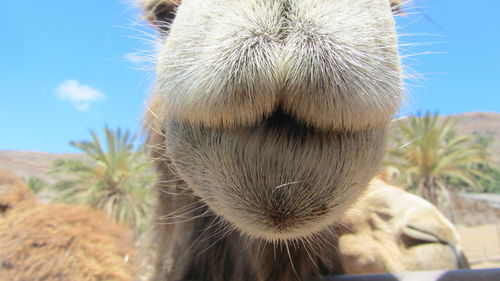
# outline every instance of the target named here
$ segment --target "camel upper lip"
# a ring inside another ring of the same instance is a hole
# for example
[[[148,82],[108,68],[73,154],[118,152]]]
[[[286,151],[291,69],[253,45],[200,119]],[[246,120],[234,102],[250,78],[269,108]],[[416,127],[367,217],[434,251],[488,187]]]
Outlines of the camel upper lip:
[[[292,115],[284,111],[280,105],[272,114],[265,118],[261,121],[260,125],[264,127],[266,131],[274,130],[278,130],[285,131],[288,137],[299,138],[303,138],[310,134],[314,134],[316,130],[313,126],[299,120]]]

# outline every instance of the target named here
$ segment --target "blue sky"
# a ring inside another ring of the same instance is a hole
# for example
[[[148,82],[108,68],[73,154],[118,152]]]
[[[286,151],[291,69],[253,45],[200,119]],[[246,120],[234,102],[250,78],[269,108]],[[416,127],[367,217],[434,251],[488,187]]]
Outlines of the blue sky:
[[[151,48],[138,38],[149,39],[139,31],[149,29],[137,25],[139,15],[137,10],[129,5],[126,0],[49,1],[27,0],[23,1],[4,1],[0,10],[0,133],[0,150],[28,150],[52,152],[77,152],[67,143],[71,140],[89,140],[89,130],[101,130],[104,125],[138,131],[145,100],[152,83],[151,72],[138,69],[144,66],[136,61],[135,53]],[[403,36],[400,41],[411,46],[404,47],[403,55],[421,54],[404,59],[405,64],[411,68],[410,73],[420,78],[408,80],[410,96],[401,114],[414,113],[429,110],[449,114],[477,111],[500,112],[500,16],[500,0],[486,0],[475,6],[471,1],[459,0],[417,0],[415,6],[408,9],[411,14],[398,20]]]

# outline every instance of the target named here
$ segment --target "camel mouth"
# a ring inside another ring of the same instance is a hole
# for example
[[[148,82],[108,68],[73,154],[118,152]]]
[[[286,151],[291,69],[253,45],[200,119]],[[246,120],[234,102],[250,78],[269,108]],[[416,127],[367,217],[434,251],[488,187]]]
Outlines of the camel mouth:
[[[253,126],[230,129],[216,129],[176,120],[169,120],[167,127],[168,134],[165,142],[168,154],[179,176],[184,179],[195,195],[203,201],[209,208],[248,236],[273,241],[300,239],[317,233],[336,222],[350,204],[355,201],[375,174],[382,159],[385,145],[386,128],[377,128],[356,132],[326,132],[302,122],[278,106],[273,113]]]
[[[299,120],[293,115],[285,111],[282,106],[278,106],[270,115],[262,120],[258,125],[266,131],[281,131],[285,132],[286,136],[290,138],[300,139],[304,140],[308,136],[313,135],[318,131],[315,127]]]

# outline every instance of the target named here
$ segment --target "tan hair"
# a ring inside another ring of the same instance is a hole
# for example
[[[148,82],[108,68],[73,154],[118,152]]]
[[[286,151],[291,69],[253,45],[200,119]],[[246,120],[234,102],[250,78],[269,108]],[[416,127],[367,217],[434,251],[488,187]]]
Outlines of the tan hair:
[[[161,177],[157,187],[155,247],[157,251],[154,280],[172,279],[245,280],[290,280],[297,276],[305,280],[325,274],[342,272],[335,250],[341,215],[356,201],[378,170],[385,150],[385,140],[390,119],[398,107],[402,88],[402,79],[391,3],[387,0],[279,0],[275,1],[253,0],[185,0],[178,6],[173,24],[168,25],[168,32],[162,32],[163,40],[157,68],[157,81],[145,119],[148,126],[148,143]],[[157,7],[153,3],[169,5],[170,1],[152,1],[146,7]],[[165,22],[156,14],[155,22]],[[333,243],[330,249],[320,243]],[[146,19],[153,10],[146,8]]]
[[[32,191],[21,178],[9,170],[4,169],[0,169],[0,218],[3,214],[4,216],[14,208],[23,208],[27,207],[32,206],[36,203],[36,197]]]
[[[402,188],[391,185],[375,178],[363,196],[343,220],[344,225],[349,229],[339,237],[339,251],[343,269],[348,274],[365,274],[430,270],[449,270],[469,268],[468,262],[459,245],[459,233],[452,224],[435,206],[418,196],[405,192]]]
[[[0,260],[2,264],[0,268],[0,275],[6,280],[64,280],[97,281],[103,280],[116,281],[134,281],[138,270],[133,263],[136,258],[130,233],[124,228],[109,221],[104,213],[92,210],[87,207],[57,204],[39,205],[23,210],[13,210],[0,224]]]

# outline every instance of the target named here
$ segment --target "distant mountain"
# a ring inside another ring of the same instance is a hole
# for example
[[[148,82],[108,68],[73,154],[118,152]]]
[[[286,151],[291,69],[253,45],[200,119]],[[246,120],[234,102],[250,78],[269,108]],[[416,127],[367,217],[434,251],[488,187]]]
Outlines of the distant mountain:
[[[458,131],[463,134],[473,134],[484,133],[492,136],[494,140],[493,147],[496,154],[498,157],[500,154],[500,113],[473,112],[474,113],[468,113],[456,115],[452,115],[459,120],[457,127]]]
[[[81,154],[57,154],[41,152],[15,151],[0,151],[0,168],[7,168],[26,178],[33,177],[37,177],[51,183],[57,180],[53,175],[46,174],[51,169],[53,161],[59,158],[70,158],[85,159],[86,157]],[[472,134],[485,133],[493,136],[494,140],[494,151],[500,156],[500,113],[490,113],[478,112],[476,113],[468,113],[453,116],[459,119],[457,126],[458,131],[463,134]]]
[[[25,179],[32,177],[40,178],[49,183],[57,181],[57,177],[48,174],[52,167],[52,162],[57,159],[63,158],[68,159],[87,159],[83,154],[58,154],[41,152],[21,151],[0,151],[0,168],[5,168],[14,172]]]

